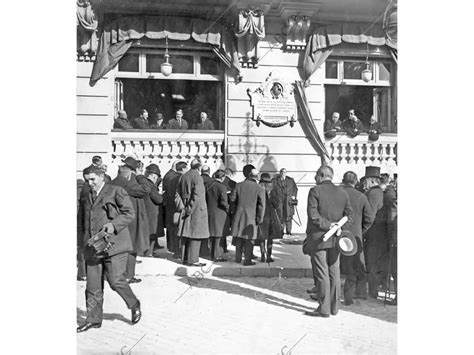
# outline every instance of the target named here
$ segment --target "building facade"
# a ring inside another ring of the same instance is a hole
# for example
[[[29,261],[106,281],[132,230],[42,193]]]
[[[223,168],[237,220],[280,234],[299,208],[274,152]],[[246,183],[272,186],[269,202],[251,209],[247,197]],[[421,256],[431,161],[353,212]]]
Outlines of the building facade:
[[[335,182],[340,182],[345,171],[351,170],[363,177],[366,165],[381,166],[381,172],[397,174],[397,93],[396,0],[313,0],[291,1],[267,0],[187,0],[163,1],[98,0],[77,2],[78,25],[77,80],[77,179],[82,179],[82,169],[90,164],[92,156],[101,154],[111,176],[115,176],[119,165],[126,156],[135,156],[146,164],[157,163],[164,174],[176,159],[188,161],[197,156],[213,170],[230,166],[235,172],[235,180],[242,181],[242,166],[253,163],[261,172],[277,173],[283,167],[298,184],[300,226],[294,225],[294,232],[303,232],[306,224],[306,199],[308,191],[314,184],[315,170],[325,161],[335,169]],[[324,137],[324,122],[338,112],[341,120],[346,120],[352,108],[365,128],[373,115],[384,131],[375,142],[364,131],[353,138],[342,132],[329,139]],[[179,108],[188,124],[188,130],[147,128],[114,129],[114,122],[119,110],[126,110],[131,126],[144,108],[148,111],[150,126],[160,112],[166,125]],[[201,112],[205,112],[213,127],[200,125]],[[173,66],[169,75],[161,65],[168,61]]]

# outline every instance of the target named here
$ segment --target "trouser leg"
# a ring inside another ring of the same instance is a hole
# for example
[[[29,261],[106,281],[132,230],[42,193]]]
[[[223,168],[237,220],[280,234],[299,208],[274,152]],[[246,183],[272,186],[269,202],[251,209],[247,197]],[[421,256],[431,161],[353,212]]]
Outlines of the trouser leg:
[[[200,246],[199,256],[202,257],[206,258],[211,257],[211,253],[209,244],[209,238],[205,238],[207,239],[201,239]]]
[[[228,252],[227,247],[227,238],[226,236],[222,236],[224,237],[220,238],[219,243],[220,241],[220,245],[224,253],[227,253]]]
[[[267,240],[267,258],[271,258],[272,252],[273,243],[273,239],[269,236]]]
[[[285,221],[286,233],[287,234],[291,234],[292,228],[292,217],[290,216],[288,216]]]
[[[329,272],[329,268],[327,262],[327,249],[316,251],[311,257],[314,261],[314,278],[315,276],[318,292],[317,290],[318,299],[320,304],[319,308],[319,312],[326,315],[330,315],[331,305],[330,289]]]
[[[356,287],[357,279],[356,271],[354,267],[355,263],[354,258],[358,257],[355,255],[353,256],[345,257],[344,263],[347,264],[345,272],[346,276],[344,284],[344,298],[345,302],[350,302],[353,300]]]
[[[77,278],[81,278],[86,277],[86,264],[84,259],[83,250],[82,248],[78,248],[77,251]]]
[[[196,239],[186,238],[188,239],[187,244],[187,264],[191,264],[199,262],[199,253],[200,249],[201,241],[200,239]]]
[[[93,323],[101,323],[103,316],[103,298],[104,280],[103,265],[101,259],[94,259],[86,262],[86,274],[87,279],[85,295],[86,299],[87,316],[86,321]]]
[[[105,259],[104,262],[105,271],[105,275],[110,286],[112,290],[113,290],[119,294],[125,302],[128,308],[130,309],[137,305],[138,300],[132,290],[127,281],[125,277],[125,273],[128,260],[128,256],[127,253],[121,253]]]
[[[377,244],[373,241],[368,241],[365,249],[366,251],[365,255],[366,263],[366,267],[368,279],[368,291],[370,296],[374,298],[378,298],[378,286],[380,282],[379,275],[377,268],[378,251]]]
[[[316,271],[316,267],[314,258],[311,257],[310,260],[311,260],[311,264],[313,277],[314,286],[318,287],[317,286],[318,282],[317,283]]]
[[[235,238],[236,248],[236,256],[235,261],[240,263],[242,260],[243,244],[243,240],[244,239],[236,237],[238,238]]]
[[[330,294],[331,314],[336,315],[340,307],[341,288],[340,273],[340,255],[339,251],[335,248],[330,248],[327,253],[327,260],[329,273],[330,289]]]
[[[214,259],[214,260],[218,258],[222,258],[224,252],[221,241],[226,237],[214,237],[210,239],[213,241],[213,246],[212,255]]]
[[[136,263],[137,253],[130,252],[128,255],[127,259],[125,276],[127,279],[131,279],[135,277],[135,271]]]
[[[243,244],[244,252],[244,263],[250,263],[252,260],[253,250],[253,246],[252,241],[248,239],[244,239],[244,246]]]

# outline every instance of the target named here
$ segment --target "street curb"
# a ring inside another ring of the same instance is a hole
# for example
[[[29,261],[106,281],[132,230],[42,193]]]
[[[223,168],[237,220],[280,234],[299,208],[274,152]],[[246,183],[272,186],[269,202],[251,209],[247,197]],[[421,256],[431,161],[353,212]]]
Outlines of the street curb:
[[[294,268],[272,267],[266,268],[258,267],[260,268],[244,267],[212,267],[209,269],[196,267],[178,266],[174,274],[176,276],[184,277],[189,276],[187,277],[195,276],[196,274],[209,274],[218,277],[266,277],[270,278],[274,277],[297,278],[313,278],[312,270],[308,268]]]

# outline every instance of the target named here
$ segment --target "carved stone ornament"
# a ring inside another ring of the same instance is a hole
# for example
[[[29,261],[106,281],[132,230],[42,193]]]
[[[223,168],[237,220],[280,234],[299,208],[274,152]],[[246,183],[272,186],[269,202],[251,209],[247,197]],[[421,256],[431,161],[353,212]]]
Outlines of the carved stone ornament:
[[[289,123],[292,128],[297,119],[297,109],[293,91],[294,91],[293,85],[277,78],[272,78],[270,73],[266,80],[256,89],[252,93],[251,89],[247,89],[247,93],[250,97],[253,108],[253,113],[252,117],[258,127],[262,123],[270,127],[280,127]]]

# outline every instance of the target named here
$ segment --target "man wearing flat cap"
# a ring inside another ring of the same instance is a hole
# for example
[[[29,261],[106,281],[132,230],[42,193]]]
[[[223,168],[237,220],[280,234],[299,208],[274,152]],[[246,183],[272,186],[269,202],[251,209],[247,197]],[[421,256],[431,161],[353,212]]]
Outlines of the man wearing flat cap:
[[[122,110],[119,110],[118,113],[118,119],[117,117],[114,121],[114,129],[121,129],[126,130],[131,129],[133,128],[129,120],[128,119],[126,111]]]
[[[343,229],[350,231],[355,236],[357,245],[357,251],[355,255],[349,256],[342,255],[340,260],[341,266],[341,272],[347,276],[344,285],[344,299],[345,305],[349,305],[353,304],[353,299],[367,299],[367,281],[364,256],[363,251],[363,242],[362,238],[371,225],[373,220],[373,214],[367,197],[362,193],[356,190],[355,186],[357,182],[357,175],[351,171],[347,171],[343,177],[343,189],[348,193],[351,206],[353,210],[353,222]]]
[[[145,185],[140,185],[136,178],[136,170],[140,163],[132,157],[128,157],[123,161],[124,165],[119,168],[119,175],[110,183],[113,185],[123,187],[129,195],[135,212],[135,217],[128,226],[132,240],[133,249],[129,254],[126,272],[126,277],[130,284],[140,282],[142,280],[135,277],[135,268],[137,255],[144,256],[147,254],[149,247],[149,231],[146,208],[144,198],[152,191]]]
[[[243,266],[255,265],[255,262],[252,262],[253,250],[253,243],[257,238],[257,226],[263,222],[265,210],[265,189],[259,186],[257,182],[258,176],[258,171],[254,168],[249,171],[249,167],[244,167],[244,175],[248,174],[243,182],[237,183],[236,187],[231,195],[231,200],[235,207],[235,211],[233,220],[231,233],[236,239],[236,257],[235,261],[239,263],[242,261],[242,252],[245,256]]]
[[[312,297],[318,299],[319,307],[314,311],[305,313],[306,315],[327,318],[338,313],[340,300],[340,276],[339,251],[336,247],[334,235],[324,242],[323,238],[325,234],[341,219],[345,216],[349,219],[347,223],[352,223],[353,212],[347,192],[332,183],[334,172],[330,166],[322,165],[316,173],[315,179],[317,185],[311,188],[308,195],[307,210],[308,219],[306,233],[306,238],[303,243],[303,253],[310,256],[314,277],[317,289],[316,295]]]
[[[155,164],[151,164],[145,168],[145,175],[137,175],[137,180],[140,185],[144,185],[146,190],[150,189],[150,193],[144,197],[145,206],[147,214],[149,233],[150,247],[148,251],[148,256],[156,256],[155,253],[159,248],[158,238],[164,236],[164,229],[162,211],[161,209],[163,201],[162,194],[159,194],[158,187],[161,182],[161,176],[159,167]]]

